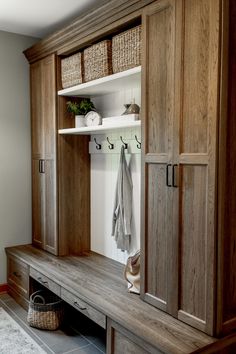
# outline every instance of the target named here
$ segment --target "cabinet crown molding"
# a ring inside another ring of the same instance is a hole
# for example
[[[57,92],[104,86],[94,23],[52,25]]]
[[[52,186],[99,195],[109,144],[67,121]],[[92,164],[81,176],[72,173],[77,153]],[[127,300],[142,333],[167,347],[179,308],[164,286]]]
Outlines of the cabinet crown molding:
[[[122,19],[136,12],[137,17],[142,14],[137,11],[145,6],[154,1],[155,0],[105,0],[99,4],[99,6],[80,16],[66,26],[43,39],[31,47],[25,50],[24,54],[29,62],[32,63],[53,53],[56,53],[60,55],[67,55],[77,50],[83,46],[91,45],[96,40],[100,40],[103,36],[108,35],[113,31],[116,26],[122,28]],[[127,18],[127,22],[132,21],[132,18]]]

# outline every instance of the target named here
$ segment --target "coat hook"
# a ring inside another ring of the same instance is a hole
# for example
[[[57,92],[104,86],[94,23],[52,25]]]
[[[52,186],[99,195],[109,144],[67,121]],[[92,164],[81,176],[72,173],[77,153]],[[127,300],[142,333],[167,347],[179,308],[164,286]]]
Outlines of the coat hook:
[[[108,137],[107,136],[107,141],[109,145],[108,146],[110,150],[114,149],[114,144],[113,144],[110,142]]]
[[[101,146],[102,148],[101,144],[98,143],[95,137],[94,140],[94,141],[96,145],[96,149],[99,150],[101,150]]]
[[[120,139],[123,144],[125,149],[128,149],[128,144],[124,142],[122,136],[120,136]]]
[[[137,142],[138,143],[137,146],[138,149],[141,149],[141,143],[139,140],[138,142],[137,135],[135,135],[135,139]]]

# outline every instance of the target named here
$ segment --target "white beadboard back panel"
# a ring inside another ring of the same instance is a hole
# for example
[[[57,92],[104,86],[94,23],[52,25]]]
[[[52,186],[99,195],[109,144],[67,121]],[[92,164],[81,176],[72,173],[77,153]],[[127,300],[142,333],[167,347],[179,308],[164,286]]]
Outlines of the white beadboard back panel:
[[[125,264],[128,256],[140,248],[140,178],[141,158],[140,154],[126,154],[127,161],[130,165],[133,187],[132,214],[132,231],[130,252],[123,252],[117,249],[115,239],[111,236],[112,224],[112,216],[114,205],[114,201],[118,169],[119,165],[119,154],[105,153],[100,154],[92,154],[91,157],[91,249],[100,254],[118,261]],[[125,110],[124,103],[130,103],[133,98],[137,104],[141,105],[141,91],[139,86],[137,89],[128,90],[92,98],[96,108],[101,113],[103,117],[120,115]],[[135,133],[141,141],[141,135],[140,128],[133,128],[124,130],[117,132],[110,133],[107,135],[96,135],[97,142],[102,141],[108,136],[111,140],[118,140],[121,134],[124,140],[134,139]],[[91,141],[93,141],[94,136],[91,136]]]

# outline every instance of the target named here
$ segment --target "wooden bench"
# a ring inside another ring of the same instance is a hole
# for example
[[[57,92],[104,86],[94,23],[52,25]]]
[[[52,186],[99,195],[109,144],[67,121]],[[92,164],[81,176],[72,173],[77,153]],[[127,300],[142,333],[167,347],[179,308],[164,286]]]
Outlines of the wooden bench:
[[[175,354],[186,353],[228,353],[223,348],[227,347],[228,340],[232,345],[236,340],[234,335],[221,340],[208,336],[142,301],[138,295],[128,293],[126,283],[123,277],[124,265],[92,252],[86,253],[81,256],[56,257],[46,252],[29,245],[6,248],[8,263],[8,279],[9,293],[26,308],[30,292],[30,277],[45,286],[79,311],[107,330],[107,353],[122,354],[134,353],[138,354],[153,353],[171,353]]]

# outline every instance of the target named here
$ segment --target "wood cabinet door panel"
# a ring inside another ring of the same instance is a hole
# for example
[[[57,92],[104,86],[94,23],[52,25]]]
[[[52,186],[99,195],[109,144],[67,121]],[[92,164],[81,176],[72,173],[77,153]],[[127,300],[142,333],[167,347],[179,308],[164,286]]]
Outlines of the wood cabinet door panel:
[[[168,274],[167,275],[168,243],[167,245],[169,228],[168,218],[169,216],[167,211],[171,209],[169,188],[166,185],[166,164],[149,164],[146,168],[146,176],[147,180],[146,191],[146,218],[147,222],[145,232],[146,248],[145,267],[146,271],[145,280],[145,299],[156,306],[166,310],[167,298]]]
[[[107,354],[161,354],[165,354],[163,352],[146,342],[115,322],[107,318]]]
[[[45,192],[44,190],[45,196],[45,240],[44,249],[56,255],[58,254],[58,239],[57,234],[58,236],[57,227],[57,194],[56,189],[57,191],[56,180],[56,165],[55,160],[45,160],[44,165],[45,163]]]
[[[215,277],[215,251],[216,243],[215,239],[216,193],[216,158],[218,125],[219,56],[220,46],[220,0],[182,0],[182,40],[180,45],[182,54],[181,73],[181,78],[179,86],[179,119],[174,120],[174,130],[173,161],[179,165],[179,176],[178,187],[174,193],[174,216],[174,224],[179,225],[174,231],[179,241],[179,281],[178,318],[195,327],[212,335],[214,331]]]
[[[56,166],[56,97],[56,66],[55,55],[53,54],[31,65],[31,103],[32,125],[32,153],[33,157],[32,168],[32,180],[33,238],[33,243],[37,246],[42,248],[54,254],[58,254],[57,216]]]
[[[31,97],[31,117],[32,139],[32,157],[39,158],[43,156],[44,152],[43,126],[42,107],[41,101],[42,99],[42,86],[41,77],[42,73],[41,68],[41,61],[35,63],[30,66],[30,75]]]
[[[162,0],[146,8],[143,14],[143,47],[142,60],[143,64],[142,77],[142,115],[145,120],[145,152],[149,154],[169,154],[171,147],[171,142],[174,108],[173,106],[174,92],[173,88],[174,84],[174,1]]]
[[[207,187],[207,166],[185,166],[181,168],[180,177],[180,186],[181,190],[180,201],[181,208],[180,213],[180,227],[181,231],[180,240],[180,281],[179,308],[180,310],[179,317],[184,319],[184,315],[189,314],[195,317],[195,321],[199,322],[199,326],[204,328],[206,321],[206,299],[207,293],[206,289],[207,279],[207,259],[208,255],[207,248],[207,195],[206,191]]]
[[[44,174],[40,173],[40,163],[41,163],[39,159],[33,159],[32,162],[32,240],[35,245],[41,248],[45,247],[44,246],[44,242],[45,224],[44,225],[45,215],[44,216],[45,211],[44,206],[45,202],[44,198],[45,198],[44,192],[45,188],[45,178]]]
[[[55,157],[56,147],[56,131],[57,127],[56,120],[56,68],[55,57],[56,56],[52,55],[42,60],[42,74],[41,78],[43,95],[42,96],[42,114],[44,123],[43,130],[44,144],[44,148],[45,158],[49,159]]]
[[[161,309],[172,313],[172,305],[170,300],[176,293],[175,281],[176,269],[175,258],[171,256],[172,252],[172,188],[167,186],[167,173],[169,172],[168,183],[171,187],[171,166],[167,167],[172,156],[173,144],[174,95],[175,49],[175,1],[169,0],[163,0],[146,7],[143,12],[142,23],[142,41],[143,45],[142,56],[142,138],[143,145],[142,160],[142,236],[141,244],[142,254],[142,274],[141,295],[143,299]]]

